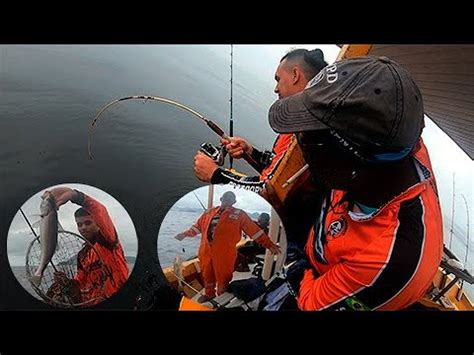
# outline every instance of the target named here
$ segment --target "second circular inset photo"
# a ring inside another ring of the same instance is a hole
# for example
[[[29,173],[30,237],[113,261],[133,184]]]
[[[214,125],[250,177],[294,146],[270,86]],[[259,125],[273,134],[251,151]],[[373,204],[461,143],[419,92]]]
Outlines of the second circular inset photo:
[[[272,310],[274,304],[285,300],[278,299],[278,290],[285,282],[282,274],[286,253],[286,237],[284,228],[278,215],[267,201],[254,192],[223,185],[211,185],[191,191],[175,203],[164,218],[158,236],[158,257],[166,279],[182,295],[179,310],[210,310],[221,309],[244,310]]]

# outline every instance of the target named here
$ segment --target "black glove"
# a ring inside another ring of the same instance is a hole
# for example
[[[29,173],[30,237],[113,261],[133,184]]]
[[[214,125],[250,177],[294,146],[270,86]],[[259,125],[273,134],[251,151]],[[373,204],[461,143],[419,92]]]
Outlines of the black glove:
[[[297,243],[293,242],[288,242],[287,249],[286,254],[287,252],[286,259],[286,264],[291,264],[289,263],[296,260],[305,259],[306,259],[306,255],[304,251]]]
[[[301,281],[304,275],[305,270],[310,268],[310,265],[306,258],[302,258],[292,262],[286,270],[286,280],[289,284],[291,288],[290,290],[296,297],[299,293],[299,290]]]

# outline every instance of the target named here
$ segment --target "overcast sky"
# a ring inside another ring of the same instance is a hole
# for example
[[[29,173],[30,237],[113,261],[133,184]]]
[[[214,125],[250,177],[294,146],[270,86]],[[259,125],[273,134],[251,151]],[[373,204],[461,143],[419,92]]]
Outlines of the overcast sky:
[[[120,240],[126,256],[131,256],[136,257],[138,243],[135,228],[128,214],[121,204],[107,193],[91,186],[80,184],[62,184],[56,186],[64,186],[76,189],[96,199],[106,207],[115,226]],[[8,256],[11,266],[25,266],[26,249],[34,237],[19,210],[13,220],[9,230],[7,244]],[[59,221],[66,231],[71,231],[78,234],[77,228],[74,217],[74,213],[80,206],[68,202],[60,207],[58,213]],[[41,196],[50,187],[37,193],[24,203],[21,208],[32,224],[39,219]],[[39,228],[35,228],[35,232],[39,234]]]
[[[232,206],[242,209],[248,213],[257,212],[266,212],[270,214],[271,206],[267,201],[257,194],[253,192],[239,188],[234,188],[229,185],[214,185],[214,193],[213,206],[218,206],[221,204],[220,199],[224,192],[231,191],[236,195],[237,202]],[[208,194],[209,188],[208,186],[204,186],[193,191],[180,198],[172,208],[187,208],[202,209],[198,199],[203,203],[207,209],[208,203]]]
[[[273,81],[276,69],[282,57],[289,51],[296,48],[301,48],[310,49],[319,48],[323,51],[326,62],[330,63],[334,62],[339,52],[340,48],[335,45],[303,45],[295,45],[290,44],[286,45],[235,45],[233,54],[236,65],[244,67],[248,70],[258,74],[259,78],[268,78]],[[229,56],[228,45],[224,52]]]

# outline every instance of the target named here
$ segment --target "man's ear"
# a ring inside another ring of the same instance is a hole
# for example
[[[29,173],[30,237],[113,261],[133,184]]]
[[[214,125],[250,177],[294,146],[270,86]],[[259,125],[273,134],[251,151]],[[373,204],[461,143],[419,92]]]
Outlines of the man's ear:
[[[297,84],[300,79],[301,75],[301,71],[300,71],[299,67],[295,66],[292,69],[292,81],[293,85]]]

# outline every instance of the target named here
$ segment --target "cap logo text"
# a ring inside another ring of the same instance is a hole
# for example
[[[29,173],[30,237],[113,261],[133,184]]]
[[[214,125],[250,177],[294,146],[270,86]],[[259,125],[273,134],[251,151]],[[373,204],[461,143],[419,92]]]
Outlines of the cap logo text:
[[[333,64],[324,68],[315,76],[308,82],[305,88],[306,89],[312,88],[314,86],[320,82],[326,74],[326,80],[328,84],[332,84],[338,80],[337,65],[338,64]]]
[[[328,83],[331,84],[338,80],[337,65],[335,64],[332,65],[327,67],[326,70],[327,74],[326,78]]]

